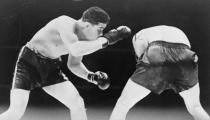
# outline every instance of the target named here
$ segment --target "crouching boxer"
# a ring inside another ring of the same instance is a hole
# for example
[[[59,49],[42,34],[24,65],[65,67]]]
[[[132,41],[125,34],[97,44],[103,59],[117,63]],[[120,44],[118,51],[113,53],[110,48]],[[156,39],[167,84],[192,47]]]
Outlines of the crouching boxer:
[[[137,102],[141,100],[145,97],[151,92],[159,94],[167,89],[173,89],[177,93],[183,98],[188,111],[192,115],[195,120],[210,120],[210,117],[201,105],[199,98],[200,93],[198,79],[198,58],[195,52],[191,51],[191,46],[189,41],[185,34],[181,30],[177,28],[172,26],[161,25],[144,29],[140,31],[135,35],[132,40],[137,60],[136,69],[132,76],[130,77],[121,94],[117,102],[111,115],[110,120],[125,120],[128,112]]]

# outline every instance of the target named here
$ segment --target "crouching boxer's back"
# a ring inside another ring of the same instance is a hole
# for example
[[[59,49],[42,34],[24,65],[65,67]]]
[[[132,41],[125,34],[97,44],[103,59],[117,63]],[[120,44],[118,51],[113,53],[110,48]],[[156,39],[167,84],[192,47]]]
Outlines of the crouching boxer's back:
[[[140,36],[147,39],[147,40],[150,44],[151,42],[160,40],[162,41],[174,43],[182,43],[188,45],[189,47],[191,46],[189,41],[187,37],[183,31],[178,28],[172,26],[160,25],[161,26],[156,26],[148,28],[142,30],[136,34],[136,37],[140,37]]]
[[[135,34],[132,41],[136,56],[137,60],[136,69],[133,74],[129,78],[125,86],[122,91],[121,95],[117,101],[109,120],[125,120],[128,112],[136,103],[140,101],[144,98],[151,92],[159,94],[168,89],[172,89],[182,97],[189,113],[192,115],[195,120],[210,120],[209,114],[205,111],[201,105],[199,95],[200,97],[200,89],[198,79],[198,66],[197,62],[198,58],[195,52],[191,50],[190,42],[184,33],[179,29],[175,27],[162,25],[144,29]]]

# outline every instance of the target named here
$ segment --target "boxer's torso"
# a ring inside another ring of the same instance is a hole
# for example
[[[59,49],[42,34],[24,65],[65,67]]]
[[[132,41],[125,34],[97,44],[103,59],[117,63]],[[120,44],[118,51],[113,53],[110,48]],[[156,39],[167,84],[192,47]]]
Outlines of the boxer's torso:
[[[62,40],[60,34],[58,30],[59,25],[57,23],[57,19],[60,19],[58,18],[55,19],[51,21],[45,26],[36,33],[31,40],[31,41],[28,42],[26,46],[27,46],[32,49],[46,57],[53,58],[51,59],[57,58],[61,56],[69,53],[68,49],[67,49]],[[71,28],[74,29],[74,26],[75,20],[69,17],[69,22],[67,23],[64,22],[64,24],[65,24]],[[72,31],[68,31],[70,32]],[[73,33],[69,33],[71,34]]]

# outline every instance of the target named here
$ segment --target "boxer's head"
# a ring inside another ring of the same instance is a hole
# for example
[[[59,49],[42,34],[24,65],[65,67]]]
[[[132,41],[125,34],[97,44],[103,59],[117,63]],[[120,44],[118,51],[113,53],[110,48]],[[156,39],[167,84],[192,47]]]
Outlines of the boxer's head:
[[[93,40],[97,39],[97,38],[103,34],[103,31],[109,22],[110,21],[110,17],[109,17],[108,13],[107,13],[102,9],[98,7],[90,7],[90,8],[83,12],[83,14],[80,20],[81,25],[79,34],[80,39]]]

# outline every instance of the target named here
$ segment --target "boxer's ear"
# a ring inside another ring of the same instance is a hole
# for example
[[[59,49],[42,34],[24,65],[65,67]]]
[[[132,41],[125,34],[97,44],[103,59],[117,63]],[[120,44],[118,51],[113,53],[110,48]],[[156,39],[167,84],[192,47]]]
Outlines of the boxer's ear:
[[[92,25],[88,22],[84,22],[84,27],[86,28],[88,28]]]

